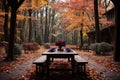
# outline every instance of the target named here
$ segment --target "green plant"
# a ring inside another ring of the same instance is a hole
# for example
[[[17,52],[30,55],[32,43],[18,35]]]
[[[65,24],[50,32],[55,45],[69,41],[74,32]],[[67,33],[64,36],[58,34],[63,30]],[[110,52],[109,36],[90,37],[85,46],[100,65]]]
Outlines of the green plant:
[[[14,55],[21,55],[22,53],[22,48],[20,44],[15,43],[14,45],[13,52],[14,50]],[[6,49],[6,54],[8,54],[8,46]]]
[[[88,37],[85,33],[83,36],[83,44],[87,44],[88,42]]]
[[[83,43],[82,49],[85,50],[89,50],[89,46],[86,42],[84,45]]]
[[[20,44],[15,43],[14,46],[14,54],[16,55],[20,55],[22,52],[22,48]]]
[[[100,48],[99,50],[100,43],[96,43],[92,44],[91,48],[94,52],[95,50],[95,54],[100,54]]]
[[[105,53],[106,52],[110,52],[112,50],[110,44],[105,42],[101,42],[99,47],[100,51],[101,52]]]
[[[37,36],[35,39],[36,42],[40,44],[44,43],[43,42],[42,38],[40,37],[42,36]]]
[[[44,46],[47,50],[48,49],[50,48],[50,43],[45,43]]]

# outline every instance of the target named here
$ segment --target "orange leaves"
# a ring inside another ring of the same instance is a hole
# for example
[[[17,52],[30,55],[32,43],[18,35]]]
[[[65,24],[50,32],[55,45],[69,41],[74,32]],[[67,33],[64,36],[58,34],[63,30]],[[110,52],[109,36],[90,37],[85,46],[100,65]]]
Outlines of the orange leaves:
[[[110,21],[109,21],[105,18],[99,20],[101,24],[107,25],[105,24],[109,25],[108,24],[110,25],[114,22]]]
[[[48,3],[48,0],[33,0],[30,2],[29,0],[25,0],[21,7],[20,6],[19,10],[28,9],[40,9],[40,8]]]
[[[0,10],[0,15],[3,15],[8,14],[6,13],[2,11],[2,13]]]
[[[38,7],[46,5],[48,2],[47,0],[32,0],[32,7]]]
[[[22,15],[17,15],[17,20],[22,20],[26,17]]]
[[[78,23],[73,23],[66,27],[66,31],[67,29],[68,31],[72,29],[77,26],[78,26]]]
[[[68,23],[69,20],[67,19],[64,20],[63,19],[61,23],[64,24]]]
[[[85,9],[85,8],[89,7],[89,3],[92,1],[89,0],[72,0],[71,2],[70,0],[70,5],[72,5],[71,8],[77,10]]]
[[[66,23],[71,24],[67,26],[66,29],[66,30],[70,31],[68,30],[71,30],[75,27],[79,27],[81,23],[82,24],[84,24],[81,26],[85,28],[83,28],[85,32],[88,31],[88,26],[86,25],[90,25],[90,21],[87,14],[82,10],[80,11],[81,10],[78,11],[74,10],[70,10],[68,11],[63,14],[62,13],[62,17],[64,17],[64,21],[63,19],[62,24],[68,24]],[[79,28],[78,30],[80,30]]]
[[[0,35],[4,35],[4,32],[0,32]]]
[[[98,10],[100,14],[104,14],[105,13],[105,9],[101,7],[98,7]]]
[[[36,17],[25,16],[23,15],[17,14],[17,20],[22,20],[26,18],[27,19],[31,18],[32,20],[36,20]]]
[[[54,5],[53,8],[60,9],[62,8],[63,10],[63,8],[66,9],[80,10],[88,7],[91,1],[87,0],[69,0],[71,1],[58,2],[57,2],[54,4],[52,5]]]

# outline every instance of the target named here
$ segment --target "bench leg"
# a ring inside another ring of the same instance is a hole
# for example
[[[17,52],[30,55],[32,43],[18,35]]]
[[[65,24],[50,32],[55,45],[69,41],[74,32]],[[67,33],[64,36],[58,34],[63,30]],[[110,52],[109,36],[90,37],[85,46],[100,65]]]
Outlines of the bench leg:
[[[51,58],[52,63],[54,60],[54,58]]]
[[[36,72],[35,70],[36,74],[37,77],[39,73],[40,75],[40,73],[44,74],[44,69],[45,71],[44,64],[36,64]]]
[[[82,71],[82,66],[83,65],[79,64],[77,66],[77,73],[83,72]]]
[[[78,64],[77,67],[77,72],[79,73],[83,73],[85,76],[86,72],[86,64]]]
[[[36,64],[36,72],[35,70],[36,74],[37,76],[39,72],[39,66],[40,65]]]
[[[86,74],[86,64],[82,64],[81,66],[82,72],[85,76]]]
[[[86,65],[84,63],[84,73],[86,73]]]
[[[42,73],[43,75],[44,73],[44,65],[41,65]]]
[[[68,58],[69,63],[71,60],[71,58]]]

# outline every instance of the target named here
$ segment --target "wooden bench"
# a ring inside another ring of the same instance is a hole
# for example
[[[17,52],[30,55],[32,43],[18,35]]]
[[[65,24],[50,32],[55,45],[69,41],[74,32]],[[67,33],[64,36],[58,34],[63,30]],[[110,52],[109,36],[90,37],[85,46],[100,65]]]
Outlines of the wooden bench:
[[[36,75],[41,72],[39,71],[42,71],[42,75],[44,73],[45,69],[45,64],[47,59],[46,55],[43,55],[41,56],[37,59],[34,61],[33,60],[33,64],[36,64]]]
[[[86,64],[88,64],[88,60],[87,62],[85,59],[78,55],[75,55],[75,60],[78,72],[82,72],[86,74]]]

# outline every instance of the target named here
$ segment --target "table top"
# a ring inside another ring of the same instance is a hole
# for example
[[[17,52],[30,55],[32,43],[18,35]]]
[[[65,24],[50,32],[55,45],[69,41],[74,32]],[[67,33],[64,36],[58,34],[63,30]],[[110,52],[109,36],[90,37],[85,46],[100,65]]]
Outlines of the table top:
[[[41,55],[78,55],[73,49],[72,52],[62,51],[49,52],[47,51],[42,53],[44,54]]]

